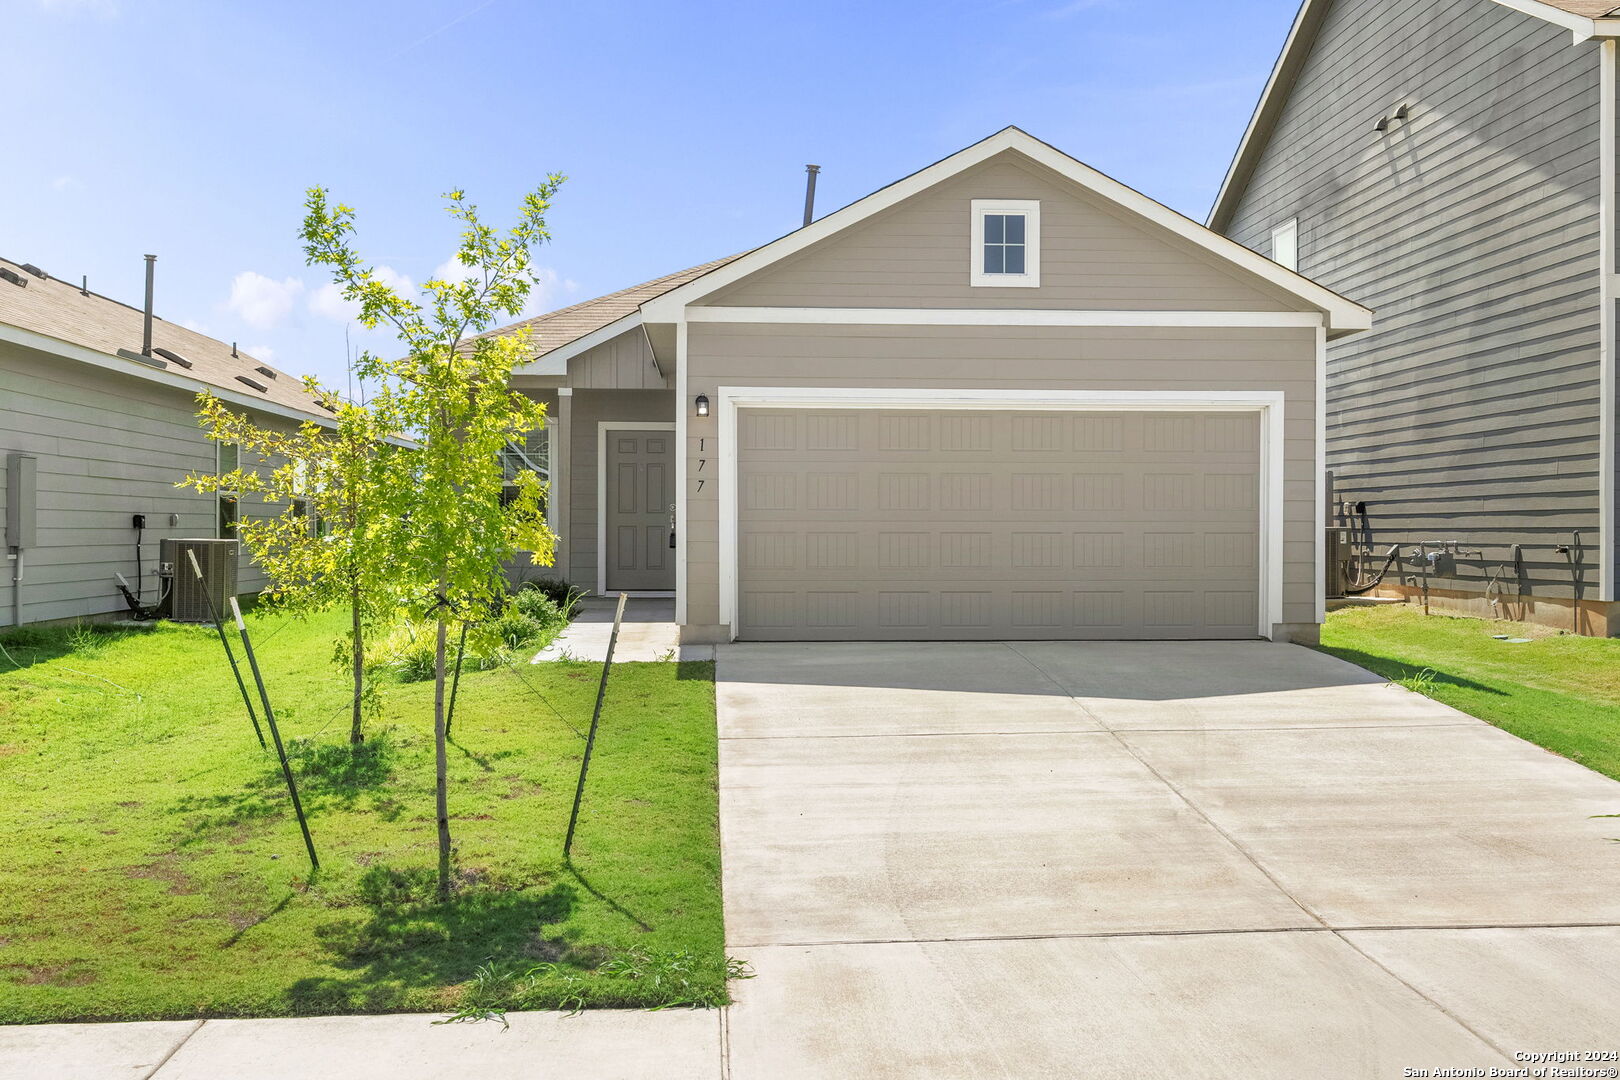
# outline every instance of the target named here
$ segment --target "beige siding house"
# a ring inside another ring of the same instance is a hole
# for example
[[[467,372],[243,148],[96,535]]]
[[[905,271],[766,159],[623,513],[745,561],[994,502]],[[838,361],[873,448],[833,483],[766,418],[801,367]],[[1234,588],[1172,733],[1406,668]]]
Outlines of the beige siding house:
[[[1012,127],[766,246],[532,321],[538,356],[514,381],[551,405],[552,473],[562,573],[594,590],[672,594],[685,641],[1256,638],[1313,641],[1322,617],[1322,366],[1327,340],[1368,328],[1369,311],[1181,216]]]
[[[0,468],[0,521],[19,499],[7,480],[21,458],[33,474],[33,537],[20,551],[8,536],[4,569],[0,571],[0,626],[107,616],[128,611],[114,578],[121,572],[152,603],[162,588],[156,572],[163,537],[216,537],[222,534],[220,499],[173,486],[186,473],[215,471],[221,449],[205,437],[195,417],[195,396],[203,387],[268,424],[329,420],[296,379],[218,341],[159,319],[153,319],[153,355],[143,357],[143,311],[56,279],[29,265],[0,260],[0,457],[8,467]],[[246,556],[239,556],[238,586],[244,592],[258,592],[267,582]],[[225,512],[249,515],[278,513],[280,508],[245,499]]]

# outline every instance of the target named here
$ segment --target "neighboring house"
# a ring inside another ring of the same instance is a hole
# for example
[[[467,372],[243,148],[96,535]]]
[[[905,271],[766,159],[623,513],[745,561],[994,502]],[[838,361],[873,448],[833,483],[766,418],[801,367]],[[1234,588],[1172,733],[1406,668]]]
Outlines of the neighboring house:
[[[539,354],[513,381],[550,408],[549,463],[562,573],[595,590],[673,594],[684,640],[776,639],[1315,638],[1322,614],[1319,368],[1328,339],[1368,328],[1370,312],[1139,194],[1012,127],[754,251],[530,321]]]
[[[210,442],[197,422],[195,396],[205,388],[269,426],[330,419],[296,379],[200,333],[153,318],[151,357],[143,356],[143,311],[54,278],[29,265],[0,260],[0,459],[31,459],[35,479],[36,545],[19,553],[9,548],[0,580],[0,626],[109,615],[128,611],[115,583],[116,572],[139,585],[148,604],[160,595],[157,568],[162,537],[229,537],[237,514],[275,514],[282,508],[175,488],[186,473],[233,469],[235,448]],[[239,589],[255,593],[267,583],[245,555],[240,555]],[[5,467],[0,470],[0,519],[12,499]],[[143,515],[144,529],[135,528],[135,515]]]
[[[1377,569],[1391,545],[1399,557],[1379,592],[1427,600],[1431,607],[1520,618],[1594,634],[1617,634],[1615,326],[1616,132],[1616,4],[1609,0],[1306,0],[1210,215],[1210,227],[1378,310],[1376,330],[1332,345],[1328,357],[1328,466],[1333,476],[1334,524],[1351,528]]]

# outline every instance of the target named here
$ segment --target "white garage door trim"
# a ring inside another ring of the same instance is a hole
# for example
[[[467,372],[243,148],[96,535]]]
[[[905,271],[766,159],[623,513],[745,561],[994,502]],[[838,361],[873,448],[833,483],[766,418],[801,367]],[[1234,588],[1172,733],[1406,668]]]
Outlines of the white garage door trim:
[[[1271,639],[1274,625],[1282,623],[1284,425],[1284,394],[1280,391],[1135,391],[784,387],[721,387],[717,389],[720,435],[719,471],[720,619],[734,640],[738,629],[738,412],[740,408],[810,409],[898,408],[1055,411],[1259,411],[1261,426],[1260,468],[1259,637]]]

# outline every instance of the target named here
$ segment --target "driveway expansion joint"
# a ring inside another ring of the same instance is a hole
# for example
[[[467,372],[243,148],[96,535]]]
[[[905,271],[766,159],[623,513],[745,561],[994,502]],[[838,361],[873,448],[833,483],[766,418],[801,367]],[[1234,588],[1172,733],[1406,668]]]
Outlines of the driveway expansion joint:
[[[208,1021],[200,1018],[163,1056],[141,1080],[154,1080],[173,1058]]]

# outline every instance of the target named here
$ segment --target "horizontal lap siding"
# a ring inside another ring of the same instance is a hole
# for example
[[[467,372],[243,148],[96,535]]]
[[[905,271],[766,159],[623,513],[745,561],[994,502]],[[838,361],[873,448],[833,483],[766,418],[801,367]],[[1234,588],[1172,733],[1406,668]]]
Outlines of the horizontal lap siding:
[[[1439,587],[1481,591],[1515,544],[1523,544],[1528,588],[1542,596],[1595,598],[1598,503],[1598,70],[1595,44],[1572,46],[1568,32],[1486,0],[1337,0],[1329,14],[1228,229],[1233,238],[1267,255],[1273,226],[1298,216],[1301,272],[1377,310],[1373,331],[1329,346],[1328,455],[1339,498],[1367,502],[1373,545],[1456,539],[1485,556],[1461,561]],[[1569,543],[1575,530],[1588,550],[1586,579],[1579,584],[1555,546]],[[1405,102],[1411,118],[1378,136],[1372,125]]]
[[[1310,330],[1229,329],[746,325],[696,323],[689,326],[687,395],[707,394],[714,401],[721,386],[785,386],[938,388],[1283,391],[1285,396],[1284,622],[1314,623],[1315,332]],[[697,626],[719,625],[718,487],[712,479],[698,492],[695,478],[715,476],[719,455],[717,415],[687,419],[687,623]]]
[[[715,294],[707,303],[738,306],[802,306],[1248,310],[1298,310],[1301,305],[1179,240],[1082,191],[1078,186],[1023,157],[1009,153],[969,170]],[[1033,199],[1041,202],[1041,286],[1037,288],[975,288],[969,284],[970,203],[973,198]]]
[[[126,610],[113,582],[115,572],[136,581],[134,513],[148,515],[142,548],[146,601],[156,599],[157,579],[153,575],[163,538],[216,535],[215,498],[173,486],[189,472],[212,472],[216,466],[215,445],[201,432],[190,394],[10,345],[0,345],[0,456],[18,453],[37,457],[37,547],[24,553],[23,622],[97,615]],[[262,590],[267,580],[244,555],[238,581],[243,592]],[[0,580],[0,621],[9,624],[13,601],[9,560]],[[244,498],[242,516],[275,515],[281,508]],[[0,508],[11,497],[0,468]],[[178,515],[179,525],[169,526],[169,515]]]

